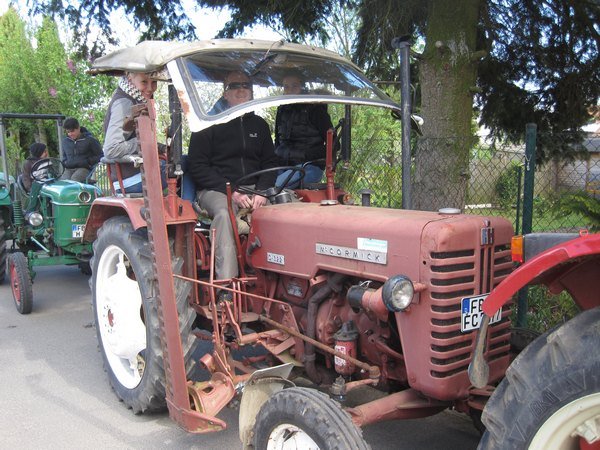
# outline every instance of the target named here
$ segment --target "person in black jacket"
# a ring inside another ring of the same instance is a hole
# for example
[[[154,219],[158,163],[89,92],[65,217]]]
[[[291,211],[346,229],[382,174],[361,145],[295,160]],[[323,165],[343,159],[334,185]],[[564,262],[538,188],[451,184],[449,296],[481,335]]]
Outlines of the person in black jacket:
[[[226,182],[232,183],[243,176],[259,170],[276,167],[277,161],[269,127],[266,121],[252,112],[223,124],[219,124],[198,132],[192,133],[188,153],[188,171],[192,178],[197,190],[197,200],[201,208],[205,209],[212,218],[211,228],[216,228],[215,273],[217,279],[227,279],[238,275],[238,269],[233,231],[227,209]],[[225,77],[223,97],[230,108],[249,101],[253,98],[252,84],[248,76],[241,72],[231,72]],[[256,209],[266,204],[268,199],[257,195],[251,196],[234,191],[232,198],[234,209],[245,208]],[[250,180],[259,191],[274,185],[275,173],[262,175],[255,180]]]
[[[290,104],[280,106],[277,110],[275,128],[275,151],[280,160],[280,165],[291,165],[300,167],[309,160],[315,163],[304,166],[305,174],[303,183],[315,183],[321,180],[325,164],[327,131],[333,126],[325,104]],[[306,93],[300,73],[291,72],[283,78],[284,95],[301,95]],[[300,183],[300,173],[296,172],[284,186],[291,189],[297,188]],[[288,169],[277,176],[276,185],[281,187],[291,173]]]
[[[63,158],[62,160],[65,170],[61,178],[68,179],[84,183],[94,165],[98,163],[102,157],[102,148],[99,142],[85,127],[81,127],[77,119],[71,117],[66,119],[63,126],[67,135],[62,140],[63,152]]]

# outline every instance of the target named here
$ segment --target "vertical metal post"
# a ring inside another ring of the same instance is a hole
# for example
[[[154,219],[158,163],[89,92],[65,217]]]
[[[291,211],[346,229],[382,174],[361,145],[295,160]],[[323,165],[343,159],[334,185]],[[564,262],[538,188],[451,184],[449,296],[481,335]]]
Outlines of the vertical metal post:
[[[175,87],[170,83],[168,87],[169,99],[169,108],[171,119],[171,123],[169,131],[171,155],[173,165],[170,170],[177,170],[177,165],[181,164],[182,146],[182,116],[181,107]]]
[[[0,153],[2,158],[3,170],[6,186],[7,192],[11,191],[10,190],[9,177],[9,172],[7,160],[7,149],[5,141],[5,131],[4,120],[0,117]]]
[[[520,224],[521,216],[521,186],[523,179],[523,171],[521,166],[517,166],[517,198],[516,207],[515,230],[515,234],[518,235],[520,234],[520,230],[521,222]]]
[[[342,153],[344,161],[351,161],[351,151],[352,147],[351,142],[352,116],[351,118],[351,106],[346,104],[344,110],[345,112],[344,125],[342,128]],[[334,161],[336,160],[335,149],[333,149],[334,153]]]
[[[536,158],[536,145],[537,125],[532,123],[526,124],[525,140],[526,144],[525,151],[525,165],[523,210],[522,235],[526,235],[532,232],[533,203],[534,189],[535,162]],[[527,318],[528,302],[527,300],[528,288],[524,287],[518,292],[517,327],[525,327],[527,324]]]
[[[402,209],[412,209],[411,170],[411,148],[410,144],[411,138],[411,111],[412,109],[410,91],[410,37],[406,36],[392,39],[392,47],[400,50],[401,80],[401,98],[402,144]]]
[[[60,118],[56,120],[58,138],[59,158],[62,162],[63,158],[63,120],[64,119]]]

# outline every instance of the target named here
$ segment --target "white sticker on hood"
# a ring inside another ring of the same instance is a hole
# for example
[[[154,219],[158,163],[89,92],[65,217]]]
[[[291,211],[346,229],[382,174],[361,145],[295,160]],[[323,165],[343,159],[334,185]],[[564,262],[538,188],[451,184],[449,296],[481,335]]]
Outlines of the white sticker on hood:
[[[366,238],[362,238],[358,237],[357,240],[357,248],[362,250],[377,251],[375,252],[387,253],[388,243],[386,240],[382,240]]]

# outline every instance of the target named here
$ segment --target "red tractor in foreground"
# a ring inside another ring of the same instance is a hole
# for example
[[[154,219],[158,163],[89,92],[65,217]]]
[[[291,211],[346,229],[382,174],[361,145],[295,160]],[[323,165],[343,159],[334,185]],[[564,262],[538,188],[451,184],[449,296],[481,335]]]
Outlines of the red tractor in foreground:
[[[83,239],[94,243],[91,286],[97,332],[110,383],[119,398],[137,414],[168,407],[170,416],[185,430],[196,433],[219,431],[227,426],[217,415],[227,404],[240,402],[240,438],[245,448],[367,449],[359,427],[383,420],[426,417],[451,407],[472,416],[478,425],[487,400],[504,375],[511,361],[511,303],[486,307],[486,296],[510,275],[512,225],[502,218],[461,215],[458,211],[424,212],[355,206],[335,183],[335,132],[329,134],[325,184],[303,186],[295,191],[269,189],[255,194],[267,197],[271,204],[254,211],[246,234],[241,231],[236,242],[240,276],[225,280],[214,280],[214,237],[200,222],[191,204],[177,195],[177,178],[181,175],[177,147],[169,154],[167,195],[161,191],[155,111],[150,103],[149,115],[136,118],[141,155],[131,160],[141,165],[144,193],[100,198],[93,203]],[[350,107],[380,107],[398,111],[400,107],[367,80],[356,66],[329,51],[281,42],[218,40],[184,44],[149,42],[97,59],[92,70],[98,73],[163,70],[166,81],[172,82],[192,132],[229,120],[261,107],[293,103],[342,104],[347,127]],[[241,69],[253,77],[254,100],[214,115],[208,114],[217,97],[225,73]],[[309,90],[301,95],[282,96],[281,79],[290,68],[303,71]],[[344,402],[355,391],[370,385],[384,393],[379,399],[350,406]],[[468,371],[474,351],[476,356],[477,386],[470,382]],[[197,363],[210,373],[209,379],[200,381],[192,378]],[[233,301],[217,303],[216,289],[232,291]],[[310,380],[312,387],[299,387],[297,380]],[[239,219],[231,212],[232,225],[238,230]],[[494,416],[484,415],[491,431]],[[198,354],[198,343],[209,350]],[[477,333],[483,322],[486,333]]]

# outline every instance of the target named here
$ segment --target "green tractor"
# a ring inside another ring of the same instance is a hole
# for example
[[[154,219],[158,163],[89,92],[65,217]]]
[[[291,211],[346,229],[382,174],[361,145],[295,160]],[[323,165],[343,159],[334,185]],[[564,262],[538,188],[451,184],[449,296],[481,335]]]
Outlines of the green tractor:
[[[15,119],[52,120],[56,121],[60,155],[62,155],[61,143],[63,115],[0,113],[0,148],[3,170],[0,174],[0,283],[4,281],[7,273],[11,284],[15,305],[19,313],[26,314],[32,312],[33,300],[33,291],[32,287],[36,266],[67,265],[78,265],[82,272],[87,275],[91,273],[89,263],[92,253],[92,245],[81,240],[92,201],[102,195],[101,189],[92,184],[60,179],[64,169],[60,159],[52,158],[39,159],[32,168],[32,186],[30,192],[25,188],[20,175],[9,176],[7,149],[5,141],[5,121]]]

